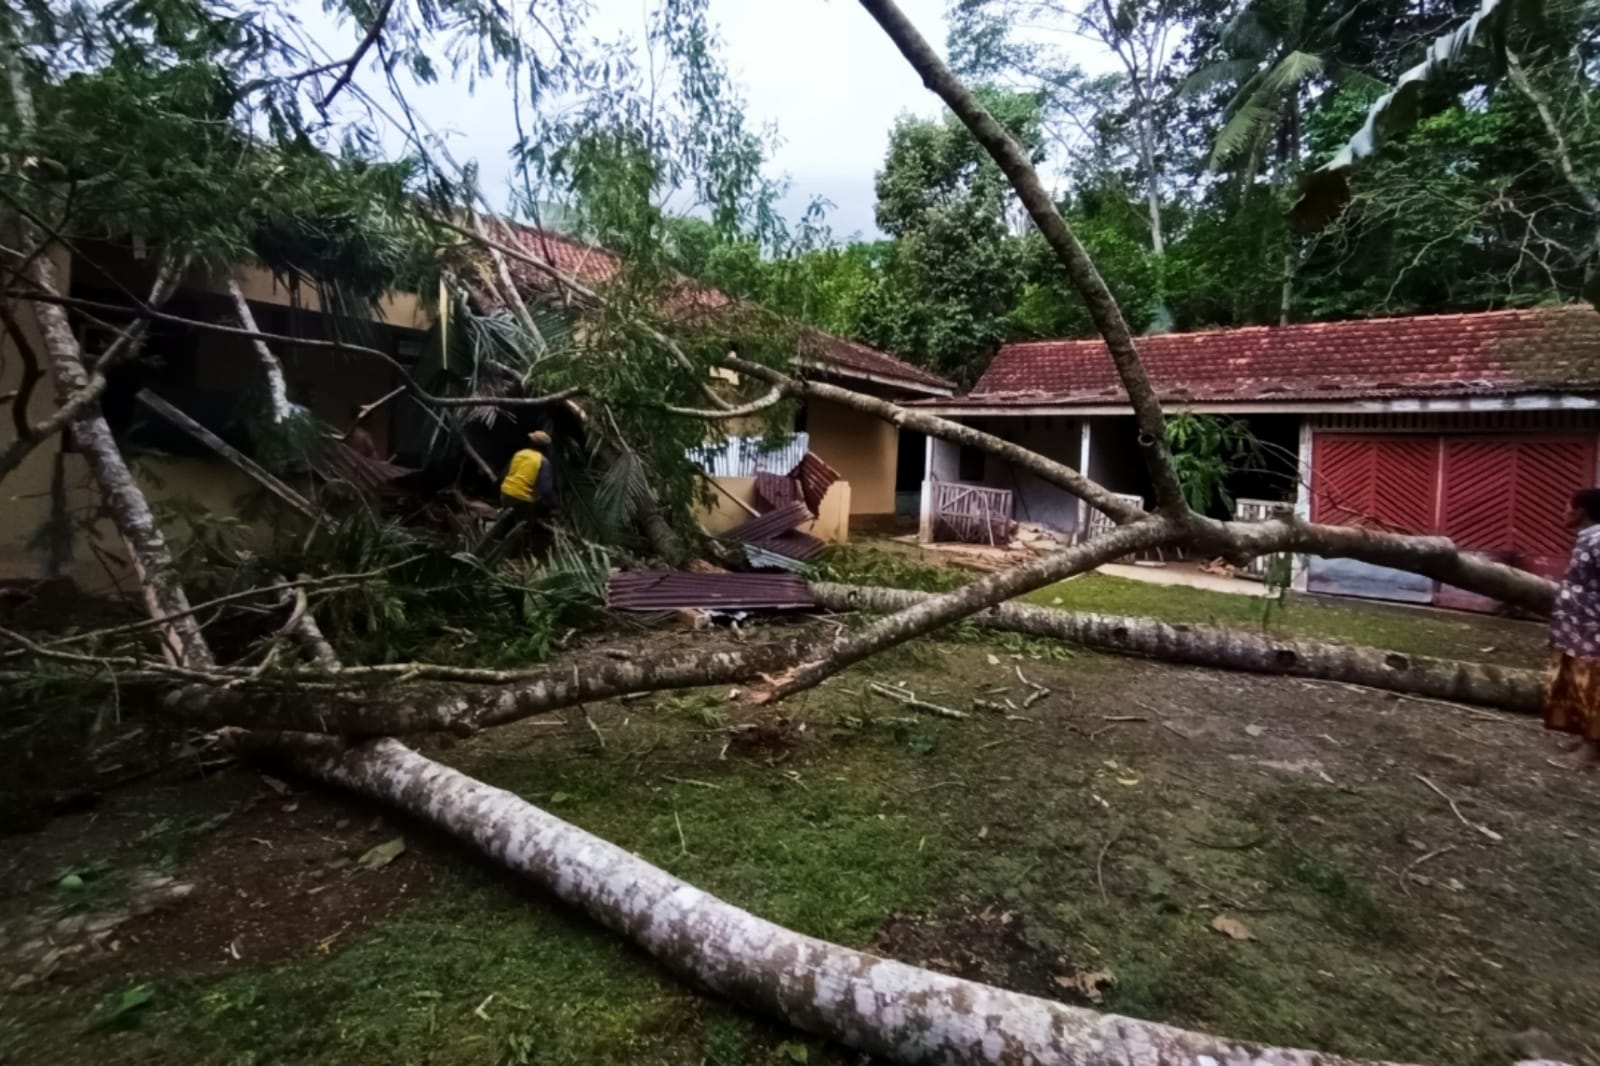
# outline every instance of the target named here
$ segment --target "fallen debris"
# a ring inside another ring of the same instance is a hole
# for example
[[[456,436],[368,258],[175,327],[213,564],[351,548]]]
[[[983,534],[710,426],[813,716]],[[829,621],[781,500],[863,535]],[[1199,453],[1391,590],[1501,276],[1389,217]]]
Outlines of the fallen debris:
[[[868,685],[869,690],[879,695],[895,700],[912,709],[951,719],[966,719],[970,717],[968,713],[939,705],[917,698],[914,693],[874,682]]]
[[[1424,775],[1420,774],[1414,774],[1417,779],[1446,802],[1459,821],[1463,824],[1475,830],[1493,842],[1498,843],[1504,840],[1502,835],[1482,824],[1471,821],[1462,813],[1457,803],[1437,785]]]
[[[815,606],[815,601],[804,579],[786,574],[685,573],[674,571],[624,571],[612,574],[607,586],[607,605],[613,609],[649,613],[683,609],[793,609]]]
[[[723,539],[743,546],[751,565],[792,569],[820,555],[827,545],[819,539],[797,528],[813,519],[802,500],[794,500],[779,508],[744,523],[729,532]]]

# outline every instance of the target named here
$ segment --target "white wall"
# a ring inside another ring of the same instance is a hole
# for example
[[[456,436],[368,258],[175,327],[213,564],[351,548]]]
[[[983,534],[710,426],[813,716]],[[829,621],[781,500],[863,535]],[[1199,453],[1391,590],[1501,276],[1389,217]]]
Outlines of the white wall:
[[[1035,523],[1069,535],[1077,531],[1079,516],[1078,498],[1029,472],[1013,468],[1000,473],[1015,494],[1015,519]],[[1047,457],[1076,468],[1081,448],[1080,426],[1077,419],[1050,417],[1025,417],[1014,422],[1018,423],[1009,440]]]
[[[989,454],[985,459],[983,484],[1013,492],[1014,516],[1018,521],[1035,523],[1070,536],[1078,530],[1080,509],[1077,498],[1060,488]],[[1081,425],[1078,419],[1056,416],[1020,416],[972,420],[973,426],[1073,467],[1078,467],[1081,447]],[[927,476],[930,481],[959,481],[960,447],[932,437],[928,439]],[[925,486],[923,512],[924,539],[929,535],[929,497]]]

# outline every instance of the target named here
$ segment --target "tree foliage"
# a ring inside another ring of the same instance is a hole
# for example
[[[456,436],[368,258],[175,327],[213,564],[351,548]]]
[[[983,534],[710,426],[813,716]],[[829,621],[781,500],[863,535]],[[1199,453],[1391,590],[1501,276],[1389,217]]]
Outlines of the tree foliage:
[[[1022,139],[1045,174],[1055,176],[1058,205],[1137,327],[1189,329],[1411,313],[1462,311],[1567,300],[1594,289],[1600,242],[1600,130],[1595,117],[1599,8],[1566,0],[1540,6],[1540,18],[1496,16],[1476,35],[1456,33],[1480,6],[1468,0],[1360,3],[1349,0],[1273,0],[1104,3],[1100,0],[951,0],[948,10],[951,65],[982,86],[985,102]],[[901,119],[889,133],[877,187],[877,219],[884,237],[837,244],[819,227],[808,242],[784,247],[707,242],[682,259],[722,284],[825,328],[860,338],[969,383],[1004,340],[1092,334],[1087,314],[1037,237],[1009,212],[1007,191],[965,130],[948,115],[942,120]],[[1307,233],[1290,214],[1300,180],[1339,155],[1390,83],[1420,63],[1437,36],[1459,36],[1458,58],[1410,86],[1359,167],[1340,167],[1348,186],[1327,227]],[[1112,72],[1087,75],[1059,42],[1089,37],[1108,49]],[[1167,58],[1154,75],[1143,62],[1159,48]]]

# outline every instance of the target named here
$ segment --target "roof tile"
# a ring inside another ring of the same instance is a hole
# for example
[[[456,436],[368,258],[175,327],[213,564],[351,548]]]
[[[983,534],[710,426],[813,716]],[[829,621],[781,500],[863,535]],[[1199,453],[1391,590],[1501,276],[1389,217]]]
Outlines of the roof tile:
[[[617,278],[623,261],[615,252],[549,231],[498,220],[495,238],[549,264],[590,287],[601,287]],[[853,371],[896,382],[953,391],[955,385],[947,380],[885,352],[809,327],[804,327],[800,344],[802,354],[847,376]],[[729,310],[735,302],[723,292],[686,277],[669,298],[668,314],[686,315],[698,312]],[[519,291],[553,290],[557,285],[551,277],[527,263],[508,257],[507,266]]]
[[[1600,314],[1587,304],[1464,314],[1404,317],[1154,335],[1138,338],[1140,353],[1161,398],[1170,402],[1225,402],[1501,395],[1541,391],[1600,392]],[[1003,346],[966,400],[990,406],[1120,403],[1127,399],[1102,340],[1024,341]]]

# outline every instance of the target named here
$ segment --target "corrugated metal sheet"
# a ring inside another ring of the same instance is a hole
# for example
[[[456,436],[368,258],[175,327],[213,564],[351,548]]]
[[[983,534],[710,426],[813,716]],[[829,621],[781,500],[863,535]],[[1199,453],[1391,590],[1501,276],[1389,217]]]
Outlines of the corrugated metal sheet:
[[[391,482],[414,472],[410,469],[382,460],[369,458],[338,442],[334,442],[327,452],[311,462],[318,475],[330,480],[343,480],[365,491],[378,492]]]
[[[789,476],[800,483],[802,496],[812,516],[820,515],[820,505],[828,490],[841,476],[812,452],[808,451],[790,472]]]
[[[754,491],[757,507],[764,511],[772,511],[794,502],[804,502],[804,496],[800,482],[794,477],[763,471],[755,474]]]
[[[796,500],[766,514],[751,519],[727,533],[725,539],[747,543],[764,543],[809,521],[811,516],[803,502]]]
[[[803,562],[813,559],[820,555],[826,548],[825,542],[809,534],[798,531],[791,531],[760,542],[757,546]]]
[[[783,570],[795,572],[803,572],[810,569],[804,561],[751,544],[743,545],[748,563],[756,570]]]
[[[608,584],[607,602],[610,607],[622,610],[649,612],[683,608],[738,609],[774,609],[812,607],[815,602],[806,581],[792,574],[686,573],[670,571],[636,571],[613,573]]]
[[[773,449],[763,449],[759,437],[730,437],[718,445],[703,445],[691,451],[690,458],[712,477],[755,477],[760,471],[783,472],[791,470],[807,453],[809,446],[809,435],[802,432],[794,435],[787,443]]]

